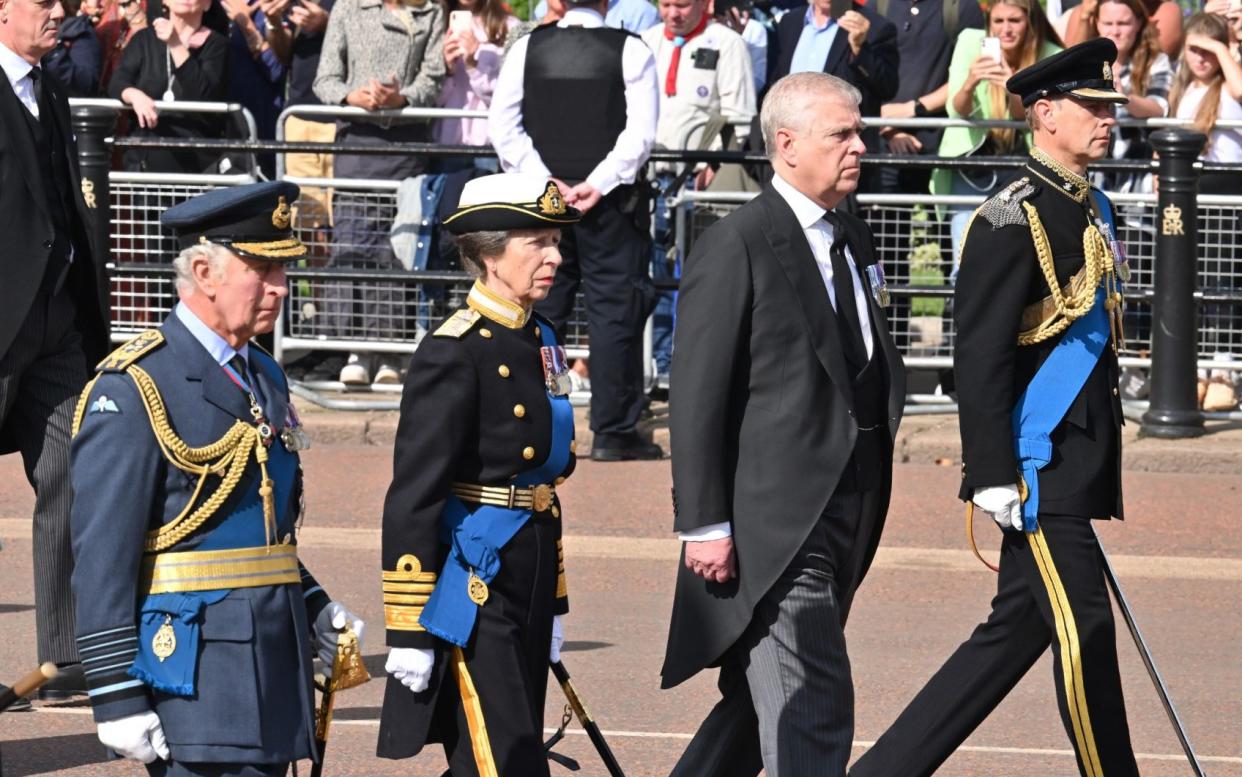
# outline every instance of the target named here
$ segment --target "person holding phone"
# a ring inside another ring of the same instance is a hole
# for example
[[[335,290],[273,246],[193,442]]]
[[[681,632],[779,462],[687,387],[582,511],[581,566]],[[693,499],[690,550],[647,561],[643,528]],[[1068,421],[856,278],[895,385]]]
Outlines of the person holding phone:
[[[1020,100],[1006,91],[1005,82],[1015,73],[1061,50],[1060,41],[1036,0],[1006,0],[993,4],[989,10],[986,30],[966,29],[958,36],[949,70],[947,111],[949,118],[1022,120],[1026,114]],[[939,148],[940,157],[998,156],[1025,152],[1031,134],[1024,130],[998,128],[950,127],[945,130]],[[930,188],[931,194],[988,195],[996,193],[1004,178],[992,170],[979,171],[939,169],[932,173]],[[953,270],[951,277],[955,279],[962,234],[974,206],[949,206]]]
[[[508,13],[503,0],[451,0],[448,30],[444,39],[443,54],[448,72],[438,102],[441,107],[470,110],[488,110],[501,65],[503,49],[510,31],[518,22],[516,17]],[[481,146],[489,145],[488,124],[486,119],[439,119],[435,131],[436,140],[442,144]],[[495,160],[488,158],[473,159],[459,157],[438,159],[436,166],[444,170],[474,167],[495,168]]]
[[[892,99],[898,90],[899,62],[896,27],[867,4],[850,0],[811,0],[805,12],[789,11],[777,23],[775,42],[775,64],[769,80],[774,83],[787,74],[802,72],[821,72],[839,77],[857,88],[861,95],[860,111],[863,116],[879,116],[881,104]],[[869,149],[879,150],[879,127],[870,127],[863,132],[863,140]],[[876,186],[875,173],[865,172],[858,191],[872,191]]]
[[[358,107],[368,114],[337,123],[337,142],[376,146],[432,139],[425,120],[402,118],[392,112],[403,107],[431,107],[438,103],[447,68],[443,53],[445,10],[439,2],[407,3],[398,0],[337,0],[329,17],[313,90],[325,104]],[[393,283],[340,281],[324,284],[323,335],[353,340],[398,340],[410,337],[405,301],[406,285]],[[402,268],[389,239],[391,219],[375,209],[368,194],[336,190],[332,200],[335,246],[328,267],[398,270]],[[335,158],[336,177],[398,181],[427,172],[427,158],[413,155],[340,154]],[[391,355],[353,352],[337,376],[346,385],[397,384],[401,376]]]

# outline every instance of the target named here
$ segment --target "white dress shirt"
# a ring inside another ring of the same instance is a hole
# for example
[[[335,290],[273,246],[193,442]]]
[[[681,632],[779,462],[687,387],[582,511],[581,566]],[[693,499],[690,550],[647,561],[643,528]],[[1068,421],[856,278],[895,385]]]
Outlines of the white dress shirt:
[[[34,67],[29,63],[2,43],[0,43],[0,65],[17,97],[37,120],[39,116],[39,110],[32,80],[29,76]]]
[[[627,120],[611,151],[585,179],[604,196],[620,185],[634,183],[639,169],[649,156],[656,135],[658,92],[654,56],[638,37],[629,37],[625,42],[622,54],[622,72],[625,85]],[[524,126],[522,112],[526,55],[530,36],[524,36],[515,42],[506,56],[497,80],[488,116],[490,138],[505,172],[519,172],[545,176],[553,175],[541,158]],[[559,27],[579,26],[587,28],[604,27],[604,17],[590,9],[574,7],[558,23]]]
[[[835,311],[838,303],[833,285],[833,270],[831,265],[830,250],[834,237],[834,227],[823,218],[826,211],[776,174],[772,179],[773,188],[791,208],[808,242],[826,288],[828,298]],[[850,249],[846,246],[845,253],[850,268],[854,291],[854,301],[862,327],[862,334],[868,357],[872,356],[874,348],[868,300]],[[729,522],[722,522],[679,533],[681,541],[709,541],[731,536],[731,526]]]

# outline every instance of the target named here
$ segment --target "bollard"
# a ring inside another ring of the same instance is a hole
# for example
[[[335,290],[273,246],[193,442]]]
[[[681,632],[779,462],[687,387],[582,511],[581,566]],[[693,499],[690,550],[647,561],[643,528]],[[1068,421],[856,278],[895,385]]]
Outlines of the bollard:
[[[1196,437],[1204,434],[1203,415],[1198,408],[1196,382],[1198,310],[1194,298],[1197,271],[1198,173],[1194,165],[1206,139],[1202,133],[1179,129],[1164,129],[1151,134],[1151,143],[1159,155],[1159,190],[1156,219],[1158,232],[1154,278],[1150,404],[1141,421],[1141,435],[1162,438]]]
[[[116,109],[94,106],[72,107],[72,125],[76,140],[81,180],[81,192],[90,216],[88,226],[91,247],[100,276],[97,280],[107,289],[109,284],[107,265],[111,260],[110,245],[111,207],[109,176],[111,164],[111,147],[107,140],[114,130],[117,118]]]

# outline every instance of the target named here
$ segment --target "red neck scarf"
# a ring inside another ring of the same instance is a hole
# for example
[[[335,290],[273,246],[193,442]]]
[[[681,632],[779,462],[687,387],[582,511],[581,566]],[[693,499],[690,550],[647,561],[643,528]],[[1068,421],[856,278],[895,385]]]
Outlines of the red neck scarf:
[[[665,24],[664,31],[665,38],[673,42],[674,47],[665,83],[665,96],[672,97],[676,95],[676,82],[682,48],[692,39],[702,33],[710,20],[709,15],[705,12],[700,21],[692,31],[684,37],[675,35],[669,27]]]

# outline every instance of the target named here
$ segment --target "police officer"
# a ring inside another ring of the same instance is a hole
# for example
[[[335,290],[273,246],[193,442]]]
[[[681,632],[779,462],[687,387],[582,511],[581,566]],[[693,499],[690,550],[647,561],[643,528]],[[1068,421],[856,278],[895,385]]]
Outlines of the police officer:
[[[212,191],[167,210],[162,217],[183,248],[173,263],[180,302],[159,328],[141,333],[99,364],[76,409],[70,467],[76,498],[71,516],[78,641],[101,742],[122,756],[143,761],[152,775],[284,775],[290,761],[314,757],[312,657],[333,658],[339,629],[351,621],[356,632],[363,624],[330,598],[297,559],[296,530],[303,491],[298,451],[309,444],[289,398],[287,381],[277,362],[250,340],[272,330],[287,292],[284,263],[304,255],[306,249],[290,230],[291,206],[299,196],[296,185],[273,182]]]
[[[1125,275],[1124,255],[1114,240],[1111,202],[1085,179],[1088,163],[1106,156],[1116,108],[1127,99],[1115,89],[1110,69],[1117,53],[1111,40],[1097,39],[1048,58],[1008,79],[1007,88],[1022,99],[1035,138],[1031,156],[1011,183],[977,210],[966,231],[956,295],[957,342],[955,356],[964,465],[961,498],[991,514],[1004,531],[997,592],[990,615],[956,651],[852,770],[851,775],[929,775],[962,743],[1038,659],[1051,647],[1058,706],[1082,776],[1137,775],[1117,664],[1114,623],[1092,518],[1122,517],[1117,349],[1121,346],[1121,282]]]
[[[396,443],[393,476],[383,514],[383,584],[390,679],[385,693],[378,750],[380,757],[405,758],[418,754],[427,742],[443,742],[453,777],[549,774],[541,737],[549,658],[559,660],[561,617],[568,609],[561,546],[561,510],[555,489],[574,468],[575,446],[567,367],[551,323],[531,310],[551,290],[560,262],[561,230],[581,218],[554,183],[541,176],[501,173],[469,181],[445,226],[456,235],[463,263],[478,276],[465,304],[419,345],[407,372]]]
[[[489,112],[490,134],[504,170],[556,178],[565,183],[567,204],[583,212],[582,222],[565,231],[564,264],[553,288],[538,306],[562,334],[573,315],[578,289],[584,290],[590,343],[592,459],[606,461],[661,458],[660,447],[639,437],[637,426],[644,406],[642,333],[656,300],[648,272],[650,244],[647,193],[639,177],[656,135],[657,89],[653,55],[636,35],[604,26],[608,0],[570,0],[570,9],[558,23],[541,26],[513,43],[499,74]],[[566,120],[566,106],[572,106],[573,120]]]

